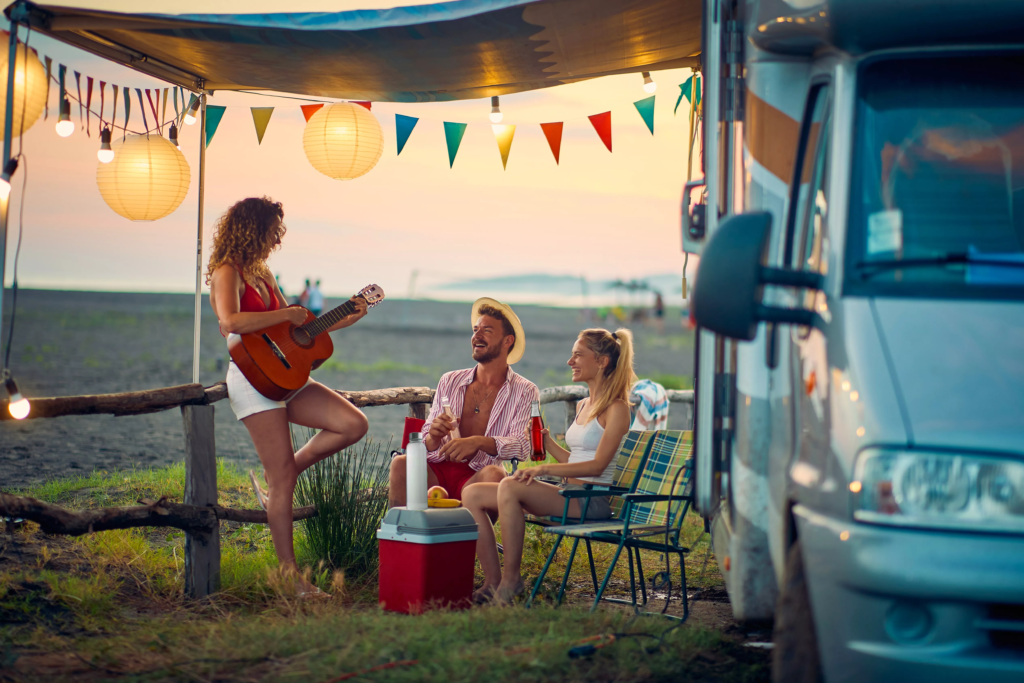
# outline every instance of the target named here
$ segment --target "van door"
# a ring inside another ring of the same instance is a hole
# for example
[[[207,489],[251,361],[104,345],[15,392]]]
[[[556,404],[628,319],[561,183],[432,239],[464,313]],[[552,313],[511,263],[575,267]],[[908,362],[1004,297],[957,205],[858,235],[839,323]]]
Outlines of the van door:
[[[769,455],[769,478],[773,518],[781,523],[770,532],[770,547],[777,578],[781,582],[786,550],[790,542],[789,525],[789,502],[793,500],[791,474],[798,441],[793,435],[801,433],[806,386],[803,381],[803,362],[800,356],[808,335],[806,330],[768,324],[766,331],[768,336],[769,400],[771,407],[771,439]],[[831,85],[827,82],[816,82],[810,88],[801,123],[786,222],[784,226],[782,263],[792,265],[797,260],[795,244],[803,245],[803,241],[794,240],[797,234],[802,235],[813,216],[809,211],[827,212],[827,192],[822,209],[815,203],[822,178],[815,177],[816,165],[828,146],[826,132],[831,106]],[[765,302],[789,308],[800,304],[794,290],[770,288],[765,294]],[[806,479],[810,471],[800,467],[795,474]],[[806,406],[817,416],[812,403]],[[815,371],[815,384],[821,372]],[[801,252],[800,262],[806,260]]]

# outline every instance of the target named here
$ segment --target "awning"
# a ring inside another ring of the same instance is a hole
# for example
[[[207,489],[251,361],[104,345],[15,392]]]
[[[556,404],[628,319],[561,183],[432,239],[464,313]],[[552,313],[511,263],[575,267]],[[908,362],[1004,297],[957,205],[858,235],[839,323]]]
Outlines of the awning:
[[[525,91],[607,75],[695,66],[700,47],[701,0],[458,0],[451,2],[389,9],[317,13],[179,15],[105,12],[22,2],[6,9],[42,33],[163,80],[195,90],[266,90],[353,100],[412,102],[470,99]]]

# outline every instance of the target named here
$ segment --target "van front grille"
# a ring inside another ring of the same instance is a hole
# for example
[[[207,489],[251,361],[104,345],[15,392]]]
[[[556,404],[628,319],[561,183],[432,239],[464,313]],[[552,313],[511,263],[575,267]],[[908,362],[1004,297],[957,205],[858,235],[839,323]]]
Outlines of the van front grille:
[[[1024,605],[1014,604],[989,604],[987,618],[980,619],[975,623],[978,628],[987,632],[992,647],[999,650],[1024,653]]]

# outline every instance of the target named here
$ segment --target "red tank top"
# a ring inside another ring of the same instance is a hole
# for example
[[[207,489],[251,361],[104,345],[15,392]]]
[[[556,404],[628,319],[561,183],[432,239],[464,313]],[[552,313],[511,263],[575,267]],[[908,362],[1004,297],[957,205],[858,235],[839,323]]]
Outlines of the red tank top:
[[[245,289],[240,301],[240,312],[261,312],[274,311],[280,308],[279,302],[273,288],[264,280],[270,299],[270,303],[269,308],[265,303],[258,289],[252,286],[245,280],[240,270],[236,267],[245,285]]]

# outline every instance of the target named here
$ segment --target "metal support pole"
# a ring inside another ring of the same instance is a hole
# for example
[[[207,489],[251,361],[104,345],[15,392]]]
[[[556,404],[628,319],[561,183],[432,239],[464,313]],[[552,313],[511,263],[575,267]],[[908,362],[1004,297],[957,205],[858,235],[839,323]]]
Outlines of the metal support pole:
[[[203,241],[205,185],[206,147],[206,127],[207,119],[206,115],[207,97],[204,92],[200,97],[200,148],[198,198],[198,216],[196,264],[196,284],[195,295],[193,364],[192,383],[199,383],[200,358],[201,315],[203,272]]]
[[[13,129],[13,116],[15,72],[18,42],[18,24],[12,20],[10,26],[9,59],[7,79],[6,105],[4,115],[3,167],[5,167],[11,157]],[[10,199],[0,200],[0,349],[4,349],[2,332],[3,328],[3,295],[5,274],[9,208]]]

